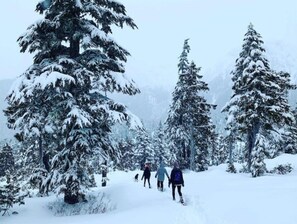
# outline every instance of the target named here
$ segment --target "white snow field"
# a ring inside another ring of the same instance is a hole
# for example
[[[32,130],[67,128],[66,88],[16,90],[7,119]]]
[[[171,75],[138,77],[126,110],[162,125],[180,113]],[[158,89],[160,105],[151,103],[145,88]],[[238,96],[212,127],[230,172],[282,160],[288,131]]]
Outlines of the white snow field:
[[[210,167],[208,171],[198,173],[189,171],[184,171],[185,186],[182,190],[186,200],[186,207],[171,199],[171,190],[166,179],[165,184],[166,188],[164,192],[157,191],[155,173],[152,172],[151,182],[152,188],[144,187],[142,181],[136,182],[132,179],[137,172],[142,176],[142,171],[124,172],[120,171],[110,172],[108,176],[110,180],[105,188],[99,187],[93,191],[105,192],[116,207],[114,210],[101,214],[65,216],[55,216],[48,208],[49,203],[57,200],[56,196],[37,198],[28,198],[25,205],[16,206],[12,209],[20,214],[0,217],[0,224],[101,224],[173,224],[297,224],[297,155],[284,155],[272,160],[266,160],[267,168],[271,169],[277,165],[290,163],[294,169],[291,173],[285,175],[267,174],[261,177],[253,178],[248,174],[232,174],[225,172],[226,164],[215,167]],[[100,183],[99,175],[96,180]],[[171,168],[166,168],[169,173]]]

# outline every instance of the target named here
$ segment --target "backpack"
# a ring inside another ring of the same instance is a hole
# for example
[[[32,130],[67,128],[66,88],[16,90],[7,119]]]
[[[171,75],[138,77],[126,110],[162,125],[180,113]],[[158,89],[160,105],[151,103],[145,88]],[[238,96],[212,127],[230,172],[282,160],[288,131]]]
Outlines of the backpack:
[[[176,173],[175,171],[174,180],[173,181],[177,183],[180,183],[182,181],[181,172],[182,171],[177,171]]]

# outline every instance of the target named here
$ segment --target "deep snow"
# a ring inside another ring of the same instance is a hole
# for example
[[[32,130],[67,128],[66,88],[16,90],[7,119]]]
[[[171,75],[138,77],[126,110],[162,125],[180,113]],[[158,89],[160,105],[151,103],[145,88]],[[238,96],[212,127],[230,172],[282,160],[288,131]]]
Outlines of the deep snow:
[[[103,214],[89,215],[81,215],[61,217],[54,216],[48,208],[48,203],[56,200],[55,196],[40,198],[30,198],[25,200],[26,204],[21,206],[15,206],[13,210],[18,211],[19,215],[13,215],[0,217],[0,224],[32,224],[36,223],[49,224],[96,224],[100,223],[109,224],[123,223],[136,224],[168,224],[246,224],[297,224],[297,156],[285,154],[273,160],[265,160],[269,170],[280,164],[291,163],[294,169],[290,174],[284,175],[267,174],[264,176],[256,178],[251,178],[249,174],[241,174],[243,173],[232,174],[225,172],[226,164],[215,167],[211,167],[208,171],[197,173],[189,171],[184,171],[185,186],[182,190],[186,200],[187,205],[183,206],[177,202],[172,200],[171,191],[168,187],[168,181],[165,179],[165,192],[158,191],[156,185],[156,180],[153,171],[151,179],[152,189],[143,187],[143,181],[136,182],[132,179],[137,172],[142,176],[142,171],[124,172],[120,171],[110,172],[108,176],[110,180],[105,188],[99,187],[93,190],[96,191],[105,192],[109,196],[112,203],[116,206],[115,210]],[[99,175],[96,180],[100,183]],[[171,168],[166,168],[169,173]]]

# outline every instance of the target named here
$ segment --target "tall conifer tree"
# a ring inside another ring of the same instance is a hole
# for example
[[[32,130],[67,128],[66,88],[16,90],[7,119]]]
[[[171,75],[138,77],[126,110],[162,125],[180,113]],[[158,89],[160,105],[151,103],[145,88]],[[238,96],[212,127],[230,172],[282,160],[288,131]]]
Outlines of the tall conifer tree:
[[[28,27],[26,33],[17,39],[23,53],[27,51],[34,54],[33,64],[18,79],[12,91],[8,97],[8,106],[5,112],[8,119],[9,127],[18,129],[24,145],[27,141],[34,142],[39,142],[38,147],[40,158],[49,150],[49,142],[56,144],[50,147],[54,152],[51,161],[51,169],[47,180],[43,189],[50,190],[58,187],[57,191],[64,193],[64,200],[68,203],[78,203],[84,196],[85,190],[92,185],[92,173],[88,167],[89,158],[96,152],[104,158],[109,157],[113,150],[108,137],[112,125],[117,121],[128,120],[129,116],[124,105],[119,104],[108,98],[106,92],[119,92],[132,95],[140,92],[124,74],[124,64],[129,54],[126,50],[116,43],[111,36],[113,25],[122,28],[126,25],[133,28],[137,28],[132,19],[126,15],[125,7],[120,3],[110,0],[103,1],[81,0],[44,0],[38,3],[36,10],[45,17]]]
[[[189,168],[193,170],[202,171],[207,169],[209,160],[209,153],[211,142],[211,137],[213,137],[214,131],[214,126],[211,121],[210,116],[210,110],[215,108],[215,106],[208,103],[202,95],[202,93],[209,90],[207,84],[201,80],[203,76],[199,75],[200,68],[197,68],[194,62],[189,63],[187,58],[190,48],[188,44],[188,39],[185,40],[183,49],[178,66],[179,78],[172,96],[172,102],[166,122],[166,132],[171,142],[170,145],[173,145],[174,153],[176,153],[176,157],[184,168]]]
[[[262,38],[260,34],[256,32],[252,24],[250,24],[244,38],[244,42],[239,57],[236,61],[235,69],[232,73],[233,88],[233,94],[230,101],[224,109],[228,114],[228,127],[232,127],[230,132],[239,133],[246,138],[245,142],[246,144],[245,159],[247,163],[247,171],[258,168],[252,166],[256,160],[263,159],[263,137],[267,131],[275,130],[281,126],[292,123],[294,119],[290,112],[287,97],[287,91],[292,87],[289,82],[288,78],[281,74],[271,70],[268,60],[265,58]],[[253,174],[261,174],[262,172],[253,171]]]

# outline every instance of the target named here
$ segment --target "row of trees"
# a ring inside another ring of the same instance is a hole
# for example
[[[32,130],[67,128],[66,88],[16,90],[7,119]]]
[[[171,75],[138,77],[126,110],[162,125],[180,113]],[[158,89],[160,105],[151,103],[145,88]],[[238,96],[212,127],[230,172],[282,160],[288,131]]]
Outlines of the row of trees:
[[[290,74],[283,72],[277,72],[271,69],[269,63],[264,54],[262,35],[258,34],[251,23],[244,38],[242,48],[233,71],[231,72],[233,84],[233,92],[230,100],[222,110],[226,115],[226,133],[219,137],[210,118],[211,109],[215,109],[215,105],[207,103],[203,96],[204,92],[209,90],[207,84],[201,80],[202,76],[198,74],[201,68],[197,68],[194,62],[189,63],[187,57],[190,50],[187,38],[185,42],[178,66],[179,78],[172,96],[172,102],[165,125],[165,133],[170,143],[171,152],[176,155],[177,159],[182,162],[183,167],[198,171],[204,170],[217,159],[216,153],[223,149],[225,150],[224,156],[228,155],[229,168],[233,171],[232,165],[234,161],[240,161],[245,163],[243,171],[251,173],[253,177],[259,176],[267,172],[264,158],[272,158],[282,152],[297,153],[296,110],[291,109],[288,102],[288,91],[297,87],[290,83]]]

